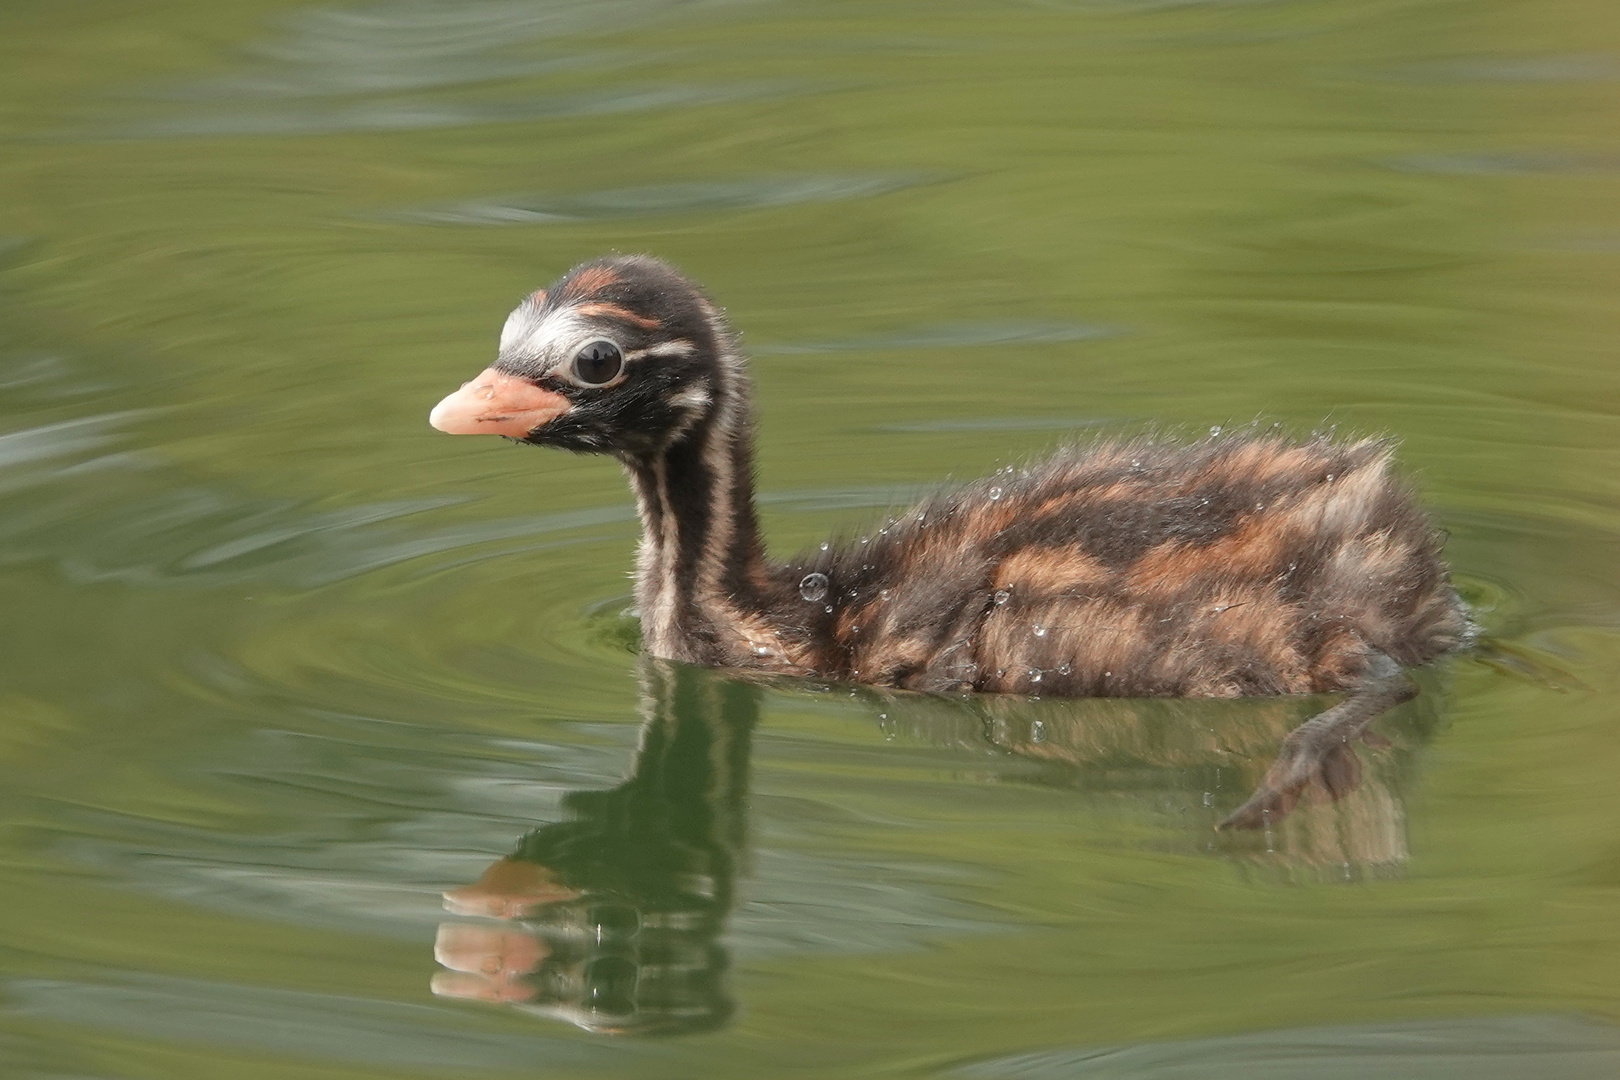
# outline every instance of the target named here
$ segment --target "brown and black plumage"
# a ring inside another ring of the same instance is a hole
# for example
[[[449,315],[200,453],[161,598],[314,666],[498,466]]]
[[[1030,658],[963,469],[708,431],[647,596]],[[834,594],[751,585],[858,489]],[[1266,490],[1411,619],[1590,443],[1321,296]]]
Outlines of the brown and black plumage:
[[[1464,641],[1469,623],[1440,556],[1442,538],[1391,467],[1391,447],[1382,440],[1289,439],[1250,432],[1185,444],[1150,439],[1099,443],[939,494],[865,535],[779,562],[767,558],[753,506],[752,416],[746,367],[722,313],[690,281],[657,259],[624,256],[587,263],[524,301],[508,319],[495,364],[437,406],[431,419],[442,431],[501,434],[530,443],[614,455],[635,489],[643,530],[636,580],[644,646],[652,655],[699,664],[813,676],[936,692],[974,691],[1077,696],[1246,696],[1350,690],[1356,693],[1293,733],[1272,773],[1277,797],[1244,810],[1277,809],[1324,755],[1413,691],[1400,669],[1433,660]]]

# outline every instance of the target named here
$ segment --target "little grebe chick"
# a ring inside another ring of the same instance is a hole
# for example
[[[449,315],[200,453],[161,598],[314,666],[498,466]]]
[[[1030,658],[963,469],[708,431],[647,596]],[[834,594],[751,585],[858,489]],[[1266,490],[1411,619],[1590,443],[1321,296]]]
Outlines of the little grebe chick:
[[[1182,445],[1156,440],[1099,443],[933,496],[874,533],[774,563],[765,552],[754,509],[750,384],[742,356],[722,313],[694,284],[662,261],[634,255],[587,262],[523,301],[505,322],[496,363],[436,406],[430,422],[446,433],[496,433],[537,445],[614,455],[630,476],[643,526],[636,590],[646,651],[673,660],[942,692],[978,691],[1071,696],[1246,696],[1353,690],[1358,694],[1318,718],[1336,742],[1415,691],[1399,669],[1431,661],[1464,641],[1469,622],[1439,554],[1443,539],[1391,468],[1391,447],[1383,441],[1292,440],[1249,432]]]

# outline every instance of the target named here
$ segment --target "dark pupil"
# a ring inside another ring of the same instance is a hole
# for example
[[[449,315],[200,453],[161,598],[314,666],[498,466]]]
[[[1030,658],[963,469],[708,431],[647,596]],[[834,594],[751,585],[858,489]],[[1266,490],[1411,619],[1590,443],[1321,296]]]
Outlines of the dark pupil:
[[[622,357],[618,348],[610,342],[598,341],[587,345],[577,354],[573,365],[576,376],[583,382],[591,384],[601,384],[609,382],[618,375],[622,367]]]

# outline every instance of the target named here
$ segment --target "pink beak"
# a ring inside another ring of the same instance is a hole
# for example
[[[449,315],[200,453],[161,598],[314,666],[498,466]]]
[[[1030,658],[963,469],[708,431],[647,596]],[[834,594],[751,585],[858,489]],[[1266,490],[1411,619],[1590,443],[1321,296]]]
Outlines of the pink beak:
[[[565,397],[537,386],[524,379],[489,368],[443,399],[431,412],[429,420],[434,429],[453,434],[495,434],[521,438],[570,409],[571,404]]]

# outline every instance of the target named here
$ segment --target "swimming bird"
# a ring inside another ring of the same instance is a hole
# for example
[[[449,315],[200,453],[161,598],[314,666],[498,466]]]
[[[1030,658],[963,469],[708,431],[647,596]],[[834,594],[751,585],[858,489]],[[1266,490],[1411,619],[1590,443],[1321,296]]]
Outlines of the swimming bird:
[[[936,494],[858,537],[824,543],[784,561],[768,557],[754,507],[753,415],[747,365],[724,313],[688,278],[655,257],[625,255],[584,263],[522,301],[505,322],[495,363],[438,404],[429,421],[444,432],[500,434],[519,442],[616,457],[635,492],[642,531],[635,578],[644,649],[654,656],[691,663],[942,693],[991,692],[1035,695],[1227,697],[1349,691],[1350,696],[1290,734],[1268,783],[1276,790],[1233,818],[1280,809],[1338,748],[1385,710],[1417,693],[1402,669],[1427,663],[1466,642],[1470,623],[1441,556],[1443,538],[1392,466],[1392,444],[1384,439],[1290,438],[1252,429],[1186,443],[1157,437],[1099,441]]]

